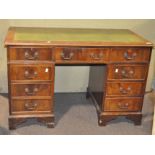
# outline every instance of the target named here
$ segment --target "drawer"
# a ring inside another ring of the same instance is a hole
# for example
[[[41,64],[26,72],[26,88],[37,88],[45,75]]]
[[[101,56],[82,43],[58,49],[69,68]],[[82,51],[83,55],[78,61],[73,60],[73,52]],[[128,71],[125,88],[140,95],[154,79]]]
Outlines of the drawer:
[[[57,64],[58,63],[66,63],[70,62],[72,63],[76,62],[75,63],[82,62],[91,63],[89,62],[94,63],[92,62],[96,63],[100,63],[107,62],[108,60],[108,56],[109,48],[84,48],[80,47],[82,48],[71,47],[67,48],[67,47],[65,48],[55,48],[54,53],[54,58]]]
[[[112,48],[110,53],[109,56],[109,60],[112,62],[149,62],[150,58],[151,51],[150,48],[119,48],[115,47],[117,48]]]
[[[83,55],[84,57],[83,59],[88,62],[92,62],[96,63],[101,62],[107,62],[108,60],[109,52],[109,48],[82,48]]]
[[[12,100],[11,103],[11,113],[14,114],[36,114],[49,113],[53,111],[52,101],[50,100],[30,100],[24,99],[26,100]]]
[[[128,80],[134,80],[132,79],[139,80],[145,80],[147,75],[148,69],[148,65],[143,64],[145,65],[132,64],[134,65],[130,64],[110,64],[112,65],[108,65],[108,79],[111,80],[119,79]]]
[[[144,83],[140,82],[108,82],[107,84],[107,88],[106,95],[115,96],[137,96],[144,95],[144,87],[145,87]]]
[[[53,95],[53,94],[52,90],[51,85],[50,83],[38,84],[22,84],[14,83],[12,84],[11,85],[11,96],[49,96]]]
[[[83,56],[82,53],[82,49],[80,48],[71,47],[67,48],[68,47],[64,48],[55,48],[54,51],[54,58],[56,62],[60,62],[64,63],[67,62],[67,63],[69,62],[73,62],[82,60]]]
[[[33,61],[31,60],[35,61],[44,60],[51,61],[52,59],[52,49],[48,48],[9,48],[9,50],[8,55],[9,53],[8,59],[11,60],[22,60],[31,61],[29,60]]]
[[[104,111],[111,111],[115,112],[114,111],[116,112],[121,111],[119,112],[123,111],[121,112],[126,111],[141,111],[142,107],[143,99],[141,98],[136,97],[138,98],[106,98],[105,100],[104,107]]]
[[[54,69],[53,65],[48,64],[44,65],[45,64],[40,65],[42,64],[36,65],[23,65],[17,64],[19,65],[10,65],[9,67],[9,71],[10,79],[13,80],[32,80],[30,81],[35,80],[53,80],[54,73]]]

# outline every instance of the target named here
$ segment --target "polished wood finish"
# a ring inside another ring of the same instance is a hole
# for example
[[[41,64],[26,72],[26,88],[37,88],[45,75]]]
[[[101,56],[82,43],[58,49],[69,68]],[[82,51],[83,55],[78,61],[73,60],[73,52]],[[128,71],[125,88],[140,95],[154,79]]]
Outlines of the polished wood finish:
[[[149,48],[139,48],[133,47],[135,48],[131,47],[133,48],[124,48],[121,47],[117,48],[112,48],[111,51],[111,56],[109,57],[109,61],[114,62],[134,62],[138,63],[138,62],[142,63],[143,62],[147,62],[145,63],[149,62],[150,58],[150,52]]]
[[[10,102],[12,103],[11,106],[11,114],[14,115],[20,115],[35,114],[45,114],[49,113],[49,114],[53,111],[53,107],[51,106],[51,102],[50,98],[49,100],[41,99],[43,100],[39,99],[24,99],[26,100],[20,99],[14,99]]]
[[[50,95],[54,92],[53,91],[51,87],[50,83],[46,82],[48,83],[39,84],[41,83],[35,84],[24,83],[26,84],[22,83],[23,84],[18,83],[15,83],[11,84],[11,95],[12,97],[21,96],[34,96],[38,97],[43,96],[52,96]]]
[[[54,126],[54,117],[55,116],[46,114],[42,115],[34,115],[30,114],[32,115],[14,115],[16,116],[12,115],[13,116],[9,117],[9,129],[12,130],[16,129],[17,126],[24,123],[25,122],[30,119],[35,119],[39,122],[40,122],[44,124],[49,128],[53,128]]]
[[[11,80],[24,80],[22,81],[29,80],[52,80],[52,77],[54,73],[53,72],[53,66],[45,64],[46,65],[33,65],[27,64],[29,65],[25,64],[15,64],[17,65],[13,64],[15,65],[10,65],[10,68]]]
[[[53,49],[54,53],[54,58],[55,62],[59,64],[72,63],[77,63],[75,64],[82,63],[96,63],[106,63],[108,62],[109,52],[110,49],[108,48],[88,48],[80,47],[82,48],[76,47],[62,47],[60,48],[55,48]]]
[[[141,111],[142,106],[142,102],[143,102],[142,98],[135,98],[137,97],[132,98],[128,98],[124,97],[126,98],[120,97],[122,98],[107,98],[106,97],[105,102],[103,106],[103,110],[106,111],[115,111],[115,112],[119,111],[123,112],[124,111]]]
[[[109,96],[140,96],[144,94],[145,88],[144,90],[145,86],[144,88],[144,82],[108,82],[107,84],[106,95]]]
[[[52,59],[52,54],[51,50],[52,50],[51,48],[47,49],[49,48],[42,48],[30,47],[32,48],[25,47],[19,48],[21,47],[17,48],[17,47],[15,48],[11,47],[13,48],[9,48],[8,54],[9,60],[21,60],[26,61],[24,60],[28,61],[26,60],[33,61],[44,61],[42,60],[51,61]]]
[[[54,97],[54,83],[55,65],[90,65],[89,82],[86,95],[87,98],[91,98],[96,108],[98,116],[98,123],[100,126],[104,126],[109,122],[119,116],[123,116],[133,121],[135,125],[140,125],[142,117],[143,98],[144,96],[148,70],[153,44],[133,32],[129,30],[113,29],[76,29],[54,28],[19,28],[14,27],[10,28],[6,37],[5,44],[7,48],[8,64],[9,108],[10,112],[9,121],[9,129],[15,129],[17,125],[29,119],[35,118],[36,120],[45,124],[49,127],[54,127],[54,105],[53,101]]]
[[[145,80],[147,75],[148,69],[148,65],[144,64],[112,64],[108,65],[108,80]]]
[[[116,117],[118,116],[118,114],[112,113],[103,113],[101,116],[98,112],[98,122],[99,126],[106,126],[107,124],[108,123],[113,120],[117,118]],[[142,114],[137,112],[136,113],[132,112],[133,113],[120,113],[119,116],[121,116],[125,117],[130,120],[134,122],[134,125],[141,125],[142,118]]]

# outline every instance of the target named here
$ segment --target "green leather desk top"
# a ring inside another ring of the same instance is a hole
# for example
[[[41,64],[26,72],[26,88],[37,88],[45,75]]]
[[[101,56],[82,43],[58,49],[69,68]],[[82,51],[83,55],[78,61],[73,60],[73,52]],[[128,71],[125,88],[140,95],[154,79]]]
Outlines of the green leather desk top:
[[[61,28],[23,28],[14,27],[10,28],[5,41],[5,45],[58,45],[81,45],[79,44],[85,45],[106,46],[106,45],[117,46],[125,45],[125,46],[129,45],[146,46],[152,46],[152,43],[144,39],[138,35],[129,30],[125,29],[91,29]]]

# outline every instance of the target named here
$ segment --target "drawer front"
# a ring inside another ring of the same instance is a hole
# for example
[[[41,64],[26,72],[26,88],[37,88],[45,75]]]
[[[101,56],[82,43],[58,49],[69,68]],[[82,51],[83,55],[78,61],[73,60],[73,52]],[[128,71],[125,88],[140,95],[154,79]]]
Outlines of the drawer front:
[[[126,111],[141,111],[142,107],[143,100],[141,99],[143,98],[107,98],[106,100],[105,98],[104,111],[116,111],[114,112],[121,111],[119,112],[123,111],[121,112]]]
[[[119,48],[115,47],[117,48],[113,48],[112,47],[111,52],[109,56],[109,60],[112,62],[149,62],[150,58],[150,52],[151,54],[150,48]]]
[[[11,84],[11,95],[14,96],[51,96],[53,94],[52,91],[50,83],[48,84]]]
[[[31,61],[29,60],[33,61],[31,60],[35,61],[44,60],[51,61],[52,59],[52,49],[46,48],[10,48],[9,51],[9,60],[22,60]]]
[[[140,82],[108,82],[107,84],[107,88],[106,95],[115,96],[137,96],[144,95],[144,83]]]
[[[11,103],[11,113],[14,114],[31,114],[29,113],[34,114],[49,113],[53,111],[52,102],[51,100],[28,100],[24,99],[26,100],[12,100]]]
[[[80,47],[82,48],[71,47],[67,48],[68,47],[64,48],[55,48],[54,51],[54,58],[57,64],[58,63],[69,63],[69,62],[73,63],[76,62],[74,63],[82,62],[91,63],[89,62],[94,63],[92,62],[96,63],[100,63],[107,62],[108,60],[108,55],[109,49],[107,48],[84,48]]]
[[[107,62],[108,60],[109,52],[109,48],[82,48],[83,56],[83,60],[87,62],[92,62],[90,63],[95,62],[93,63]]]
[[[65,63],[65,62],[67,63],[72,62],[79,61],[81,60],[83,56],[82,55],[82,49],[80,48],[68,47],[70,48],[65,47],[67,48],[55,48],[54,51],[54,58],[56,62],[60,62]]]
[[[52,78],[54,74],[54,69],[52,65],[10,65],[10,76],[11,74],[10,79],[13,80],[52,80]]]
[[[110,80],[115,79],[125,79],[123,80],[128,79],[130,80],[134,79],[141,80],[145,80],[146,76],[147,76],[148,66],[149,65],[129,65],[121,64],[123,65],[118,64],[120,65],[108,65],[108,78],[109,80],[112,79]]]

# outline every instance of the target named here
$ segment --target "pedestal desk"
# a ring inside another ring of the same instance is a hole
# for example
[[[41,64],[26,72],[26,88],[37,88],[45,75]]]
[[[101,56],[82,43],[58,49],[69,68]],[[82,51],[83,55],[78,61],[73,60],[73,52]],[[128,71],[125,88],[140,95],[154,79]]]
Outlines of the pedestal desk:
[[[9,109],[10,114],[9,119],[9,129],[15,129],[17,125],[29,118],[34,118],[44,123],[49,127],[54,127],[54,105],[53,101],[54,93],[54,87],[55,65],[90,65],[89,84],[87,90],[86,97],[91,98],[96,107],[98,118],[98,124],[101,126],[105,126],[107,122],[119,116],[124,116],[133,121],[135,125],[141,125],[143,101],[147,77],[151,53],[152,47],[152,43],[144,39],[130,30],[122,29],[82,29],[60,28],[38,28],[10,27],[6,37],[5,44],[7,49],[8,67]]]

